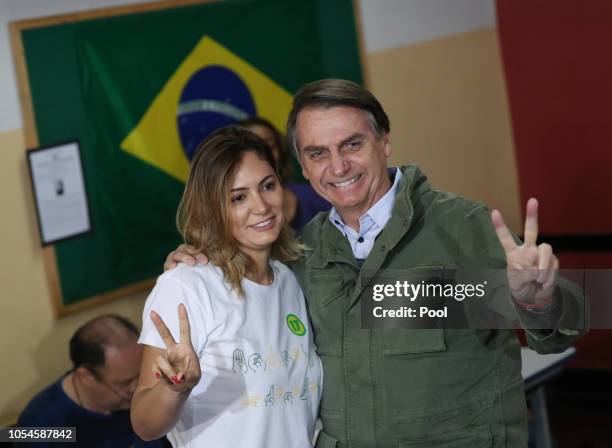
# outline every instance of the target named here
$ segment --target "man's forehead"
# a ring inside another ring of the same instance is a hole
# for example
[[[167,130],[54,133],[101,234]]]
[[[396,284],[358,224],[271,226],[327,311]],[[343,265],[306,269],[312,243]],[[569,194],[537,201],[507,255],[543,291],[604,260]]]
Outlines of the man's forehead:
[[[346,134],[344,137],[357,132],[364,133],[369,131],[373,131],[368,115],[367,111],[353,107],[341,106],[336,106],[325,108],[321,107],[315,108],[307,108],[300,112],[297,117],[297,130],[300,141],[304,140],[309,140],[313,138],[324,137],[326,133],[339,133]]]

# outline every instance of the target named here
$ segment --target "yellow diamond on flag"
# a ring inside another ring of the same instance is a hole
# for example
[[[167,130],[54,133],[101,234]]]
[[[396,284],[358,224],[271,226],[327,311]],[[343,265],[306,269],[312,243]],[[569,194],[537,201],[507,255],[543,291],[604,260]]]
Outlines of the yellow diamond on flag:
[[[288,92],[247,62],[208,36],[204,36],[198,43],[166,83],[160,92],[154,99],[138,124],[121,143],[120,147],[132,155],[154,166],[181,181],[186,181],[189,169],[189,159],[184,150],[179,128],[178,115],[203,110],[213,110],[217,113],[225,114],[235,120],[246,117],[246,113],[233,105],[219,101],[202,99],[181,105],[181,96],[186,85],[195,74],[207,67],[221,67],[230,71],[240,79],[248,89],[254,103],[257,115],[267,119],[280,129],[284,128],[292,102],[292,97]]]

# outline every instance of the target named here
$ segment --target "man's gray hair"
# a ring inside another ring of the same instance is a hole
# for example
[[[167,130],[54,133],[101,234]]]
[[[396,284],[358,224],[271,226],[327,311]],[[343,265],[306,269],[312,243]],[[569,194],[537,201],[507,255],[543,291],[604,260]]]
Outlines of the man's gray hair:
[[[371,123],[373,130],[378,138],[390,131],[390,122],[388,117],[381,105],[371,92],[351,81],[338,79],[324,79],[304,85],[295,95],[292,109],[289,115],[287,126],[287,138],[292,149],[297,158],[300,158],[296,126],[298,115],[302,110],[310,108],[321,108],[326,109],[334,107],[350,107],[359,109],[366,112]]]

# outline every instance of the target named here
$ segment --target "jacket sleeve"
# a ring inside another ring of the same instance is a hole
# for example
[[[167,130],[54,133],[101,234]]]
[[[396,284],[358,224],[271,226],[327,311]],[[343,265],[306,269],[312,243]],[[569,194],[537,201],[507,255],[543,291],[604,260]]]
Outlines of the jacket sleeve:
[[[493,226],[488,209],[482,204],[474,204],[467,212],[458,236],[459,266],[464,269],[493,269],[505,273],[497,277],[503,277],[503,282],[498,291],[503,291],[505,301],[509,301],[514,312],[525,332],[529,347],[540,353],[555,353],[562,352],[588,331],[589,315],[589,307],[583,290],[576,284],[561,278],[555,293],[555,301],[552,308],[542,313],[537,313],[522,308],[511,298],[505,274],[506,265],[504,252]]]

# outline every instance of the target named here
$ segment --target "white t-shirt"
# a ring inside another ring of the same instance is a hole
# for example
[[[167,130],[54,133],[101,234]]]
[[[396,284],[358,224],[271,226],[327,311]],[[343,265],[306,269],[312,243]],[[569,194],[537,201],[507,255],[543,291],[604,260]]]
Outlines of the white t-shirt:
[[[213,447],[217,448],[264,447],[311,448],[323,381],[320,360],[316,354],[302,290],[291,270],[280,262],[270,261],[275,276],[272,285],[260,285],[244,278],[242,283],[246,296],[241,299],[224,279],[221,269],[211,264],[191,267],[183,264],[161,275],[146,302],[143,314],[143,327],[139,343],[166,349],[150,317],[150,311],[155,310],[162,318],[178,343],[179,339],[178,304],[184,303],[188,312],[193,347],[199,357],[202,374],[201,380],[191,393],[183,408],[177,425],[167,436],[174,447]]]

